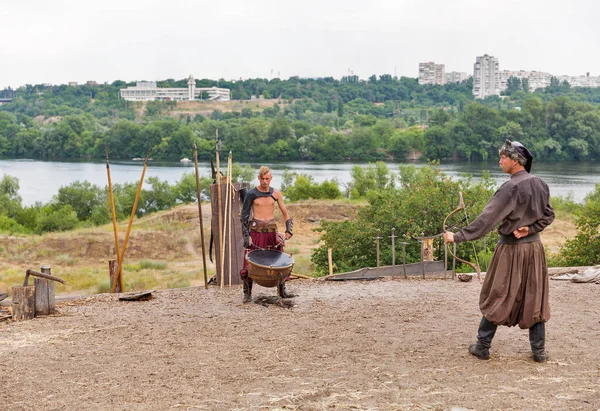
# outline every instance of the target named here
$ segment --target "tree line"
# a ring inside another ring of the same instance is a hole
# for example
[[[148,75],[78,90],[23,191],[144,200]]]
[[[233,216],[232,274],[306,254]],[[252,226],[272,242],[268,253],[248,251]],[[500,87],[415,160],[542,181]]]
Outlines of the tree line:
[[[208,116],[172,115],[177,102],[147,102],[144,113],[139,113],[140,104],[119,99],[119,89],[134,84],[117,81],[111,84],[72,86],[27,85],[16,90],[13,101],[0,107],[0,156],[61,159],[103,158],[106,146],[114,159],[142,157],[151,146],[154,159],[175,160],[189,156],[195,142],[202,157],[214,152],[216,129],[223,143],[223,150],[233,150],[237,157],[253,161],[291,160],[298,161],[401,161],[407,158],[485,160],[496,156],[498,147],[505,138],[519,140],[532,149],[539,160],[597,160],[600,155],[600,90],[579,88],[555,82],[545,89],[530,93],[512,81],[507,96],[473,101],[470,80],[459,84],[420,86],[415,79],[383,75],[361,80],[354,76],[341,78],[270,80],[257,79],[233,82],[206,80],[197,80],[198,87],[211,86],[230,87],[234,98],[247,98],[254,95],[278,98],[271,107],[263,108],[250,102],[239,111],[225,112],[216,109]],[[164,80],[158,85],[183,88],[187,80]]]

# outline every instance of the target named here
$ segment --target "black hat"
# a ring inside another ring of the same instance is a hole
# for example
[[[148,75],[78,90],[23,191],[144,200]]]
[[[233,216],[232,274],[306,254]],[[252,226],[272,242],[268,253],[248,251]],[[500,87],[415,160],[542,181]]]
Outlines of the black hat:
[[[525,170],[530,174],[533,158],[531,152],[522,144],[516,141],[511,142],[508,138],[500,150],[500,153],[503,154],[512,159],[519,162],[520,164],[524,166]]]

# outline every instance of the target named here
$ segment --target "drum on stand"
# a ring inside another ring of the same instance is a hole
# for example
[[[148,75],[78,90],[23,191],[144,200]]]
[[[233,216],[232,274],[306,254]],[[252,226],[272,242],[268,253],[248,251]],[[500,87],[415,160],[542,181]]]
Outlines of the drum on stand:
[[[248,271],[248,276],[255,282],[264,287],[275,287],[282,281],[291,274],[293,268],[294,262],[291,256],[283,252],[276,250],[254,250],[247,253]]]

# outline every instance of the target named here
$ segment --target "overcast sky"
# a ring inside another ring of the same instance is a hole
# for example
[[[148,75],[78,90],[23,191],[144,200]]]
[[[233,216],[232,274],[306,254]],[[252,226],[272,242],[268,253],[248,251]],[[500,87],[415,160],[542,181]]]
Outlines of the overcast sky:
[[[545,71],[557,75],[600,75],[600,55],[598,48],[600,33],[600,0],[590,0],[286,0],[0,0],[0,88],[43,83],[60,84],[93,80],[100,82],[175,79],[181,79],[191,74],[197,78],[224,79],[311,77],[331,76],[338,79],[351,72],[364,79],[373,74],[418,77],[418,62],[432,61],[445,64],[447,71],[463,71],[472,74],[475,57],[486,53],[499,58],[500,69]]]

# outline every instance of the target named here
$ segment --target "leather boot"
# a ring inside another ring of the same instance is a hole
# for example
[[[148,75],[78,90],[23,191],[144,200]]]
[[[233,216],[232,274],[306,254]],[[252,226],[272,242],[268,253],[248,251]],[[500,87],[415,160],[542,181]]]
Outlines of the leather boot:
[[[535,362],[544,362],[548,359],[548,355],[545,349],[545,322],[538,322],[532,326],[529,330],[529,336],[532,354],[532,357]]]
[[[278,285],[278,292],[280,297],[283,298],[293,298],[297,296],[297,295],[290,292],[287,292],[285,282],[284,282]]]
[[[247,276],[244,280],[243,285],[243,302],[244,304],[252,301],[252,297],[251,297],[253,281],[248,277]]]
[[[489,348],[491,347],[491,343],[496,331],[497,326],[489,321],[483,316],[478,330],[477,343],[471,344],[469,347],[469,353],[475,356],[479,359],[484,360],[490,360]]]

